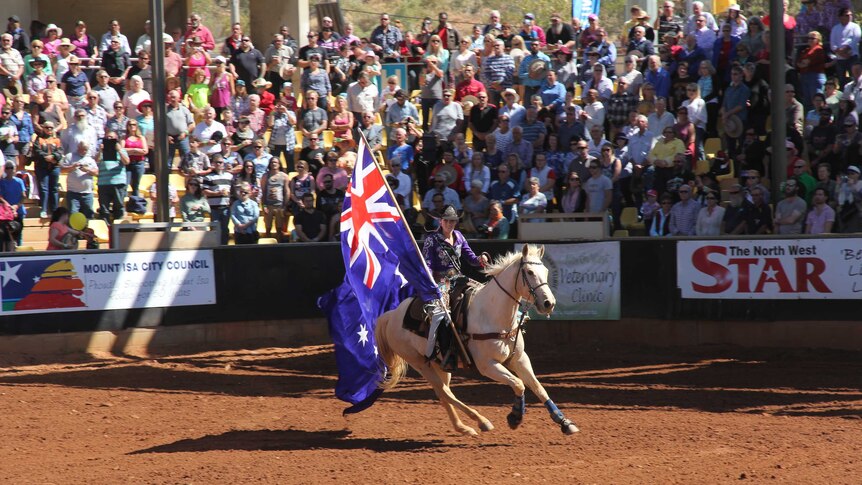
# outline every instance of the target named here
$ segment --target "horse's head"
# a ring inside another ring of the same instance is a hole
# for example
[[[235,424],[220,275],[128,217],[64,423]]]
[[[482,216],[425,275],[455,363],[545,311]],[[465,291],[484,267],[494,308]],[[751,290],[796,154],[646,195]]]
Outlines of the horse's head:
[[[521,279],[520,284],[516,285],[521,297],[533,302],[538,312],[544,315],[550,315],[553,311],[556,301],[548,282],[549,269],[541,262],[544,254],[544,246],[524,245],[519,264],[519,275],[515,277]]]

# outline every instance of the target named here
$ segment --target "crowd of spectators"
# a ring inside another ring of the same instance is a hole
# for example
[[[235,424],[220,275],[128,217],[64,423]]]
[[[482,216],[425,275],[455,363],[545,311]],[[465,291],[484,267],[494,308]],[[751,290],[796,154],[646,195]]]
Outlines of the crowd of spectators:
[[[861,33],[846,0],[805,0],[801,12],[785,12],[787,58],[784,94],[769,92],[769,16],[749,15],[737,4],[722,12],[705,12],[702,2],[692,2],[692,16],[665,0],[655,21],[636,5],[621,32],[607,32],[595,14],[582,23],[553,13],[546,24],[529,12],[519,19],[504,19],[494,10],[485,21],[465,28],[451,23],[445,11],[413,29],[385,13],[366,37],[347,24],[338,32],[328,16],[299,43],[283,25],[266,46],[256,47],[238,23],[226,39],[215,39],[198,13],[166,35],[167,131],[173,168],[184,177],[184,187],[170,186],[172,206],[185,221],[219,221],[226,244],[231,220],[236,244],[257,242],[260,217],[267,237],[299,241],[337,240],[341,205],[356,157],[357,141],[364,136],[386,170],[388,179],[417,234],[434,229],[440,211],[448,204],[461,211],[464,232],[475,237],[516,237],[519,216],[548,212],[605,214],[619,230],[623,208],[635,208],[651,236],[857,232],[862,224],[862,184],[859,180],[862,139],[858,126],[862,102]],[[67,34],[57,25],[35,23],[28,33],[13,15],[0,39],[0,143],[6,174],[0,181],[0,203],[13,207],[18,224],[23,224],[26,198],[39,199],[41,218],[48,218],[60,206],[60,173],[65,173],[65,205],[71,212],[112,221],[146,209],[156,187],[141,191],[141,181],[153,168],[152,70],[150,66],[150,24],[133,45],[114,19],[103,34],[92,35],[82,20]],[[770,192],[769,109],[777,101],[787,108],[787,182]],[[406,63],[405,79],[384,74],[391,63]],[[21,240],[21,230],[5,238]]]

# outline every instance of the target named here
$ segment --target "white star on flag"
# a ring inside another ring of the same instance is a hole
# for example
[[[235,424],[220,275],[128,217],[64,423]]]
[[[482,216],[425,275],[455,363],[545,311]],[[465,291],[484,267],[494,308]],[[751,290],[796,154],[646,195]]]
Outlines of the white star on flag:
[[[360,331],[356,333],[359,335],[359,343],[360,343],[364,346],[368,341],[368,333],[369,333],[365,325],[364,324],[360,324]]]
[[[400,269],[400,264],[396,266],[394,272],[395,275],[400,278],[401,282],[400,287],[402,288],[408,284],[407,280],[401,272]]]
[[[17,273],[21,266],[21,264],[14,266],[8,263],[5,263],[5,268],[0,273],[0,277],[2,277],[2,285],[4,288],[9,281],[14,281],[20,283],[22,283],[18,277]]]

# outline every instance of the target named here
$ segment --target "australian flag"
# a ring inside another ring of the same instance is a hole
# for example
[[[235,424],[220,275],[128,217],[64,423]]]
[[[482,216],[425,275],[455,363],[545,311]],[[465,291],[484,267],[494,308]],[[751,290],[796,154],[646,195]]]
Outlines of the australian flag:
[[[363,136],[359,143],[357,160],[351,180],[346,192],[341,219],[341,233],[342,251],[346,272],[344,283],[321,297],[317,305],[327,314],[331,335],[334,341],[339,375],[335,396],[354,405],[344,410],[345,414],[359,412],[371,406],[380,394],[378,383],[381,379],[381,369],[374,334],[376,319],[385,312],[394,309],[407,296],[415,294],[426,300],[440,298],[440,293],[416,247],[415,242],[377,165]]]

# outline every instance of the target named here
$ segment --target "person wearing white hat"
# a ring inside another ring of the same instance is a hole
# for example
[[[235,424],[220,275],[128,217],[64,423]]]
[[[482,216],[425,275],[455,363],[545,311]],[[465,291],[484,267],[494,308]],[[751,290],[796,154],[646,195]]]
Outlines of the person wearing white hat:
[[[510,122],[510,129],[521,126],[526,116],[526,110],[524,106],[519,103],[520,97],[516,91],[512,88],[504,89],[502,96],[504,104],[499,110],[498,116],[505,114],[509,116]]]
[[[722,24],[722,26],[730,24],[731,30],[731,36],[739,38],[744,34],[748,32],[748,24],[745,16],[741,14],[741,10],[740,6],[736,4],[733,4],[728,7],[727,19]]]
[[[44,52],[51,57],[54,57],[57,53],[57,48],[61,40],[63,31],[55,24],[48,24],[45,30],[45,38],[42,39],[44,44]]]

